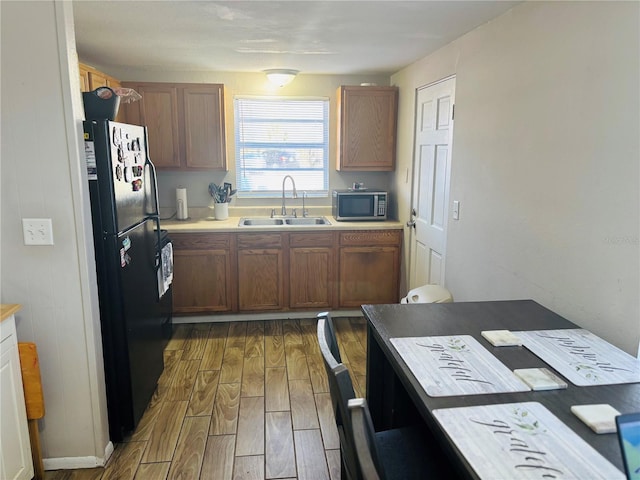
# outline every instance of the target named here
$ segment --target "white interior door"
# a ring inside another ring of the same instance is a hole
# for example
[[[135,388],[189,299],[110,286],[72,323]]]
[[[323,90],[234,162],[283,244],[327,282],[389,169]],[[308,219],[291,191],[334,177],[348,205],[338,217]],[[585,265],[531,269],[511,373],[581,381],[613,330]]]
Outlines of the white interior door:
[[[418,89],[416,101],[416,123],[413,178],[412,213],[411,221],[407,224],[412,227],[410,247],[409,287],[413,288],[426,284],[435,284],[444,285],[447,223],[449,208],[449,189],[451,165],[451,149],[453,129],[453,114],[455,83],[455,76]]]

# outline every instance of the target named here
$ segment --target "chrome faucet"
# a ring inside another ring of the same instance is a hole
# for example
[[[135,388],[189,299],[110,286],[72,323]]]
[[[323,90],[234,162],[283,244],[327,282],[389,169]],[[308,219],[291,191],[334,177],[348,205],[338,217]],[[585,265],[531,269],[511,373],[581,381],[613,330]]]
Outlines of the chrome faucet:
[[[307,196],[307,192],[305,191],[303,191],[302,196],[302,215],[303,217],[307,217],[308,215],[308,211],[305,206],[305,197]]]
[[[293,190],[293,198],[297,198],[297,193],[294,179],[289,175],[287,175],[283,178],[282,189],[282,200],[281,215],[286,216],[287,214],[285,203],[285,186],[286,180],[288,177],[291,181]]]

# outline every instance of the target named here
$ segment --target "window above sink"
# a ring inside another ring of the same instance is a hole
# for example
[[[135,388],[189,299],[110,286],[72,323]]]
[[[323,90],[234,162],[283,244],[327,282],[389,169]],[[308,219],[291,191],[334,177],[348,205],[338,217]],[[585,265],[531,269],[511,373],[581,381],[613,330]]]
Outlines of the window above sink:
[[[239,96],[234,99],[236,140],[236,180],[239,198],[272,198],[280,196],[283,176],[290,175],[296,179],[299,191],[306,191],[309,197],[328,196],[329,136],[328,132],[329,102],[328,98],[288,97],[251,97]]]

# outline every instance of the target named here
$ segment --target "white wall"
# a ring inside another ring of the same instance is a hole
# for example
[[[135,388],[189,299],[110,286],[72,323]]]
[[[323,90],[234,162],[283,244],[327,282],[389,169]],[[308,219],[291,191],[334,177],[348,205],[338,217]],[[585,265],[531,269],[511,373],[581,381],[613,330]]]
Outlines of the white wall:
[[[456,101],[450,198],[461,202],[460,221],[450,221],[447,248],[446,284],[458,301],[531,298],[635,355],[640,337],[640,200],[640,99],[639,2],[527,2],[397,73],[391,81],[401,89],[398,166],[394,185],[398,193],[402,221],[410,206],[410,183],[404,181],[412,160],[415,89],[455,73],[456,77]]]
[[[86,175],[80,159],[82,150],[81,122],[82,112],[70,2],[47,2],[1,2],[1,116],[2,134],[1,157],[1,213],[0,274],[2,303],[20,303],[23,307],[16,315],[19,341],[35,341],[38,350],[44,393],[46,415],[39,423],[45,468],[93,466],[102,462],[109,444],[97,298]],[[44,218],[52,218],[55,246],[23,246],[21,218]]]

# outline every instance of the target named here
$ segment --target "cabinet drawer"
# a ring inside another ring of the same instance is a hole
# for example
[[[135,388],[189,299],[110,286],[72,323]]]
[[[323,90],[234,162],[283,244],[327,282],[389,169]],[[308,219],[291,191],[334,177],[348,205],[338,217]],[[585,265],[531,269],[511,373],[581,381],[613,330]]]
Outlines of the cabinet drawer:
[[[238,249],[247,249],[258,248],[262,249],[273,248],[282,248],[282,235],[278,233],[261,233],[259,234],[238,234],[237,241]]]
[[[340,234],[340,245],[398,245],[401,243],[402,235],[402,230],[371,230],[369,231],[360,231],[344,232]]]
[[[332,232],[323,232],[319,233],[311,232],[303,232],[290,234],[289,247],[303,247],[326,246],[332,246],[334,235]]]
[[[175,249],[186,250],[203,250],[220,249],[227,250],[230,248],[231,240],[231,236],[228,234],[214,234],[210,233],[194,234],[180,234],[174,233],[169,235]]]

